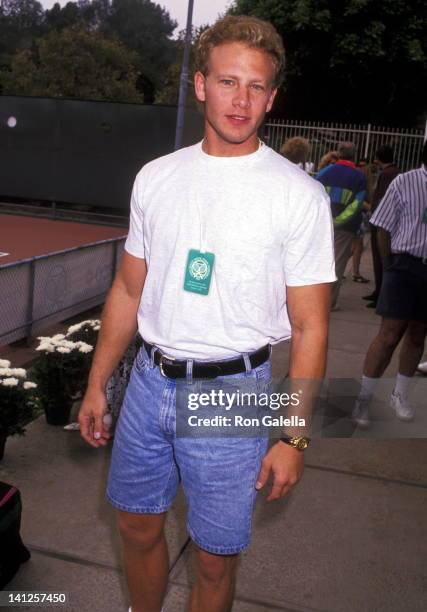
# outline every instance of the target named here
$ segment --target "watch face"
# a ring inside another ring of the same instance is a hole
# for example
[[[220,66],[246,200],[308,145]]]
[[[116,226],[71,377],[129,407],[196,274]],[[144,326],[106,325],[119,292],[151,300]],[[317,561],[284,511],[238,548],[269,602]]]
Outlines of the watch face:
[[[297,448],[300,450],[305,450],[308,446],[308,442],[307,438],[302,437],[298,439],[297,440]]]

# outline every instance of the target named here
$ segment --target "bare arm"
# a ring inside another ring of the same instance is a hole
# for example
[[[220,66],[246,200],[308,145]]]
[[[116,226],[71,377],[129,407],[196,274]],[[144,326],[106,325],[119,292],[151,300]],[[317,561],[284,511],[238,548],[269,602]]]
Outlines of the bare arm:
[[[147,272],[145,260],[133,256],[124,251],[122,262],[106,301],[102,316],[102,324],[90,373],[88,387],[79,414],[79,420],[82,437],[90,444],[95,447],[102,446],[106,444],[110,436],[108,430],[102,422],[102,418],[107,411],[107,405],[105,391],[107,382],[135,334],[137,329],[137,312]]]
[[[303,390],[303,399],[296,410],[298,416],[305,418],[306,422],[310,421],[313,403],[321,381],[324,376],[326,367],[327,345],[331,287],[330,283],[287,288],[287,301],[292,330],[290,365],[291,393],[296,389]],[[304,463],[303,453],[279,440],[269,451],[264,458],[256,487],[259,490],[266,482],[271,470],[274,478],[272,489],[266,501],[282,498],[298,481],[302,475]],[[287,430],[284,434],[290,436],[307,435],[307,431],[296,428]]]
[[[383,264],[385,264],[388,258],[391,254],[391,238],[390,233],[386,230],[378,226],[377,231],[377,239],[378,247]]]
[[[287,297],[288,309],[292,330],[290,358],[290,378],[295,380],[304,379],[323,379],[326,368],[327,344],[330,306],[331,283],[287,288]]]

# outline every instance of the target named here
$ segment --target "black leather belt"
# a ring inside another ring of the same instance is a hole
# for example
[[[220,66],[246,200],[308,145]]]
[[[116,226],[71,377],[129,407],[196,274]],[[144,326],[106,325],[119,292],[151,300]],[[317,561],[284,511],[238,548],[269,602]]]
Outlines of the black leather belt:
[[[193,360],[192,374],[193,378],[208,379],[213,379],[220,376],[224,376],[241,373],[246,371],[246,366],[243,357],[222,361],[214,361],[204,362]],[[187,360],[177,360],[167,356],[156,349],[154,356],[154,361],[155,365],[159,366],[163,376],[174,379],[182,378],[186,378],[187,374]],[[252,369],[255,368],[267,361],[270,355],[270,346],[266,345],[260,349],[248,355]],[[153,345],[143,340],[143,344],[150,357]]]

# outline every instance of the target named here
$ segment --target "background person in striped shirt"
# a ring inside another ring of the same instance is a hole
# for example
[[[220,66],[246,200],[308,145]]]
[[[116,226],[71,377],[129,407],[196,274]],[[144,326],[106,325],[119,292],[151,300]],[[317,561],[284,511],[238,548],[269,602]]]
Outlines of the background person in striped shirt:
[[[378,381],[389,364],[394,351],[403,337],[399,360],[399,368],[390,404],[399,419],[406,421],[413,420],[414,411],[408,400],[410,381],[423,354],[427,327],[427,140],[422,151],[422,167],[397,176],[392,182],[370,221],[378,230],[378,245],[384,265],[384,275],[376,312],[382,316],[380,330],[368,349],[364,364],[361,390],[352,414],[353,420],[362,427],[369,426],[369,403],[374,393]]]

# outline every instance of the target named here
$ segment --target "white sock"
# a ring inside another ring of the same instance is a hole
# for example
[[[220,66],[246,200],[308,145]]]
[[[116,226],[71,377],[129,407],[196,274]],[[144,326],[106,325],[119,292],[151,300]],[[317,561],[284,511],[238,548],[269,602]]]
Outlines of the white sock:
[[[408,398],[409,388],[412,378],[398,373],[396,379],[395,387],[393,392],[399,394],[401,398]]]
[[[377,386],[380,379],[378,378],[373,378],[363,375],[361,382],[361,387],[359,395],[359,399],[364,400],[370,400],[374,394]]]

